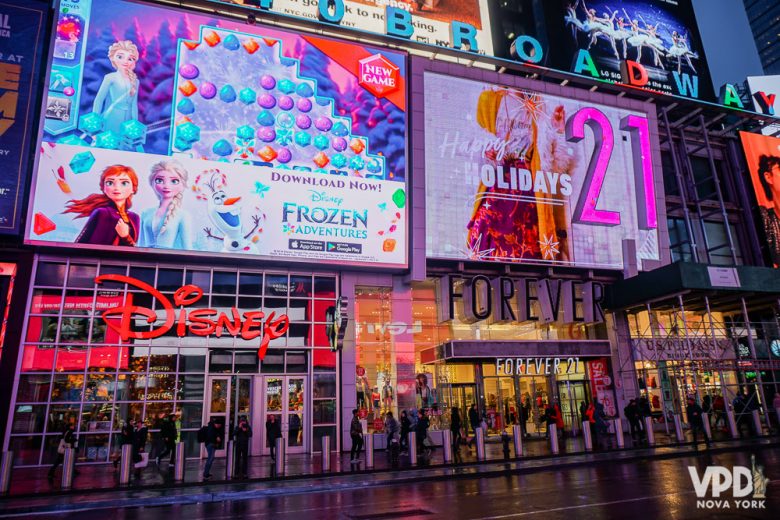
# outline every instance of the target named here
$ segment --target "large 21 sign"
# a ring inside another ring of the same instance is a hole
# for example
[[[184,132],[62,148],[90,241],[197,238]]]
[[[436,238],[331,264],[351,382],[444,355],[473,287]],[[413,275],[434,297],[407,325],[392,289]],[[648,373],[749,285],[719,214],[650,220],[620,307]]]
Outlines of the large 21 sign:
[[[566,122],[566,139],[571,142],[578,142],[584,139],[586,125],[593,131],[595,144],[584,182],[584,186],[576,205],[572,219],[574,223],[614,226],[621,223],[619,212],[596,208],[599,197],[610,162],[615,142],[613,127],[606,115],[597,108],[589,107],[580,110]],[[646,117],[630,115],[621,120],[621,129],[630,133],[634,152],[634,177],[637,196],[637,215],[640,229],[656,229],[657,223],[653,167],[651,157],[650,134],[648,121]]]

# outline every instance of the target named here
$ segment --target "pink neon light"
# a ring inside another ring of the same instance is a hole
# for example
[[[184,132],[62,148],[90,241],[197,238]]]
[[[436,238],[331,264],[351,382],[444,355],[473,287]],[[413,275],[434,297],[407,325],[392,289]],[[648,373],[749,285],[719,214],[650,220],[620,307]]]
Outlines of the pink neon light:
[[[567,121],[566,128],[566,139],[570,142],[578,142],[585,138],[585,125],[589,126],[593,133],[595,145],[583,184],[587,189],[582,191],[573,215],[573,222],[610,226],[620,225],[620,212],[596,209],[596,207],[614,147],[614,135],[611,123],[605,114],[593,107],[587,107],[580,110]]]
[[[654,176],[651,152],[649,125],[647,118],[635,115],[629,115],[621,120],[621,129],[627,131],[631,134],[634,164],[634,176],[637,200],[637,208],[638,224],[640,229],[657,229],[657,222],[656,201],[654,183]]]

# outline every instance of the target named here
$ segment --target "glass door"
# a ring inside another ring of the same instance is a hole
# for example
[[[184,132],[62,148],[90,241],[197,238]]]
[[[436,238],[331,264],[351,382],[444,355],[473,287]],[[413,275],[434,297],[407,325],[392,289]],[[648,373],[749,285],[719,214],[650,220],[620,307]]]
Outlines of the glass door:
[[[279,428],[286,441],[287,453],[304,453],[308,442],[306,425],[307,415],[306,404],[307,378],[303,376],[264,376],[263,381],[263,401],[264,405],[263,416],[265,420],[263,424],[262,454],[270,454],[269,445],[267,422],[272,421],[279,424]]]
[[[577,433],[581,428],[582,419],[579,412],[581,402],[590,402],[587,391],[587,386],[584,381],[558,381],[558,394],[565,425],[571,431]]]
[[[212,420],[222,425],[222,431],[225,432],[228,423],[230,400],[230,376],[210,376],[208,381],[206,415],[205,420],[207,425]],[[222,435],[222,441],[217,447],[216,456],[225,456],[225,435]]]

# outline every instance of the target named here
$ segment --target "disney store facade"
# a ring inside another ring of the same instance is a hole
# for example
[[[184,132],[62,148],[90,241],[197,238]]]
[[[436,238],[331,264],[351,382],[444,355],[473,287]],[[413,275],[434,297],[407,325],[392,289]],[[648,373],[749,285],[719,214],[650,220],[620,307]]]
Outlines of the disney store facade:
[[[64,426],[74,424],[80,440],[79,462],[106,462],[118,449],[121,424],[128,419],[146,420],[153,433],[165,415],[174,413],[189,457],[200,457],[200,446],[196,441],[197,429],[211,419],[234,425],[240,415],[247,416],[255,431],[251,453],[258,456],[266,452],[264,421],[272,414],[280,421],[291,453],[318,450],[317,441],[325,434],[337,439],[338,381],[338,354],[331,349],[326,314],[335,306],[338,293],[338,276],[331,273],[264,271],[255,269],[137,262],[130,264],[109,259],[37,256],[35,264],[23,345],[18,359],[18,379],[12,399],[13,416],[7,441],[18,465],[51,464]],[[260,311],[290,319],[286,332],[270,340],[261,358],[258,352],[259,339],[243,339],[241,331],[263,331],[258,322],[247,324],[249,313]],[[182,287],[190,285],[202,290],[201,298],[173,312],[165,306]],[[194,322],[203,325],[204,319],[219,323],[220,331],[206,337],[193,333]],[[124,324],[124,312],[131,304],[137,314]],[[129,325],[132,338],[122,340],[122,326]]]

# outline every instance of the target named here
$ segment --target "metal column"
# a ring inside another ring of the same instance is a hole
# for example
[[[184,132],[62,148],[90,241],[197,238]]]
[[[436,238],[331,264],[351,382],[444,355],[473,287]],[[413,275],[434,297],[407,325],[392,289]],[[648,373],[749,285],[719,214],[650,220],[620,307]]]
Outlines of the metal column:
[[[226,480],[229,480],[233,478],[235,460],[234,441],[228,440],[226,443]]]
[[[451,463],[453,458],[452,432],[448,429],[444,429],[446,430],[442,430],[443,446],[443,457],[444,463]]]
[[[11,471],[13,463],[13,451],[7,451],[2,453],[2,458],[0,458],[0,495],[8,494],[10,487]]]
[[[514,425],[513,428],[513,439],[515,454],[515,456],[519,458],[523,456],[523,433],[521,425]]]
[[[623,426],[622,420],[619,417],[614,420],[614,426],[616,434],[616,440],[618,448],[625,448],[625,442]]]
[[[276,450],[275,471],[276,476],[280,476],[284,475],[285,470],[286,444],[285,439],[283,436],[275,439],[276,446]]]
[[[645,417],[644,420],[645,430],[647,441],[649,446],[655,445],[655,441],[653,425],[652,417]]]
[[[75,469],[76,448],[66,447],[65,449],[63,465],[61,485],[62,489],[70,489],[72,486],[72,481]]]
[[[365,452],[366,468],[374,468],[374,438],[373,434],[364,434]]]
[[[685,441],[685,437],[683,431],[681,418],[679,414],[674,414],[674,422],[675,436],[678,443],[682,443]]]
[[[548,427],[548,432],[550,443],[551,453],[556,456],[559,452],[559,445],[557,432],[557,428],[556,424],[550,424]]]
[[[586,451],[593,451],[593,445],[592,434],[590,426],[590,422],[586,420],[582,422],[582,429],[584,442]]]
[[[413,466],[417,464],[418,458],[417,451],[416,436],[416,432],[408,432],[408,447],[410,460],[410,464]]]
[[[184,480],[185,468],[185,446],[183,442],[177,442],[175,446],[175,452],[174,481],[180,482]]]
[[[131,467],[133,465],[132,454],[133,445],[129,444],[123,444],[121,447],[121,452],[119,476],[119,481],[120,485],[126,485],[130,483]]]
[[[483,462],[486,458],[485,444],[484,431],[481,427],[478,427],[475,432],[477,459]]]
[[[750,350],[751,358],[754,360],[758,360],[757,356],[747,308],[744,296],[740,297],[745,329],[747,330],[748,336],[748,345]],[[756,372],[756,378],[759,388],[758,388],[762,406],[768,410],[768,403],[765,397],[764,392],[763,382],[760,368]],[[769,421],[769,414],[765,414],[765,419],[767,422],[767,426],[771,431],[771,424]],[[761,428],[758,428],[757,432],[760,436]]]

